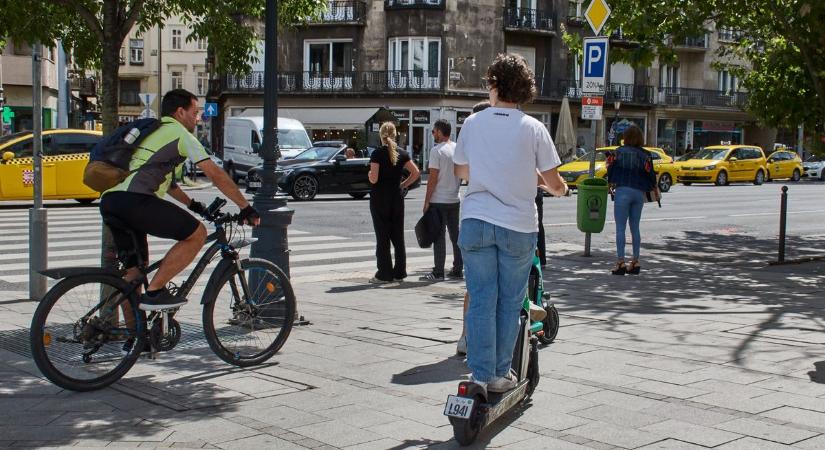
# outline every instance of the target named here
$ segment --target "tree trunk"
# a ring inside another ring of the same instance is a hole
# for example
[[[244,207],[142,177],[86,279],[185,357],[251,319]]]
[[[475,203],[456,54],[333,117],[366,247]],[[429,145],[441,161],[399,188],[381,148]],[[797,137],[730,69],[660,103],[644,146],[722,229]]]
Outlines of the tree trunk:
[[[121,32],[118,28],[118,19],[117,14],[119,1],[115,0],[105,0],[103,7],[103,30],[104,38],[101,70],[102,86],[101,108],[103,129],[104,135],[112,132],[118,125],[119,82],[120,48],[122,43]],[[104,223],[102,227],[101,250],[101,266],[105,268],[117,268],[118,264],[117,257],[117,252],[110,229]]]

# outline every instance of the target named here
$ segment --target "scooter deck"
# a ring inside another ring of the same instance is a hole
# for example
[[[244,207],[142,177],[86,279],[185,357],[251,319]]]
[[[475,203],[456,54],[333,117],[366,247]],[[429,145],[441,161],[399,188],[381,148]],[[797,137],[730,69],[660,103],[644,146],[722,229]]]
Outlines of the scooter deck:
[[[484,408],[484,421],[483,428],[489,425],[512,408],[516,404],[526,396],[529,380],[525,379],[519,382],[515,388],[504,393],[488,393],[488,402],[479,406]]]

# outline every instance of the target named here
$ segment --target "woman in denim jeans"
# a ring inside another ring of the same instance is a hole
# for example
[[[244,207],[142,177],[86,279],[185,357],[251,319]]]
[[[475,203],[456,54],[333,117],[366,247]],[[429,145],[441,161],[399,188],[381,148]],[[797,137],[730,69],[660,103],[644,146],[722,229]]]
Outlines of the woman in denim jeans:
[[[471,299],[466,316],[467,352],[472,381],[492,392],[504,392],[515,387],[516,381],[510,367],[518,329],[519,315],[536,246],[537,222],[535,200],[538,170],[543,182],[554,195],[565,195],[567,187],[556,169],[560,161],[546,126],[518,109],[519,105],[532,101],[536,93],[533,75],[523,57],[516,55],[499,55],[486,72],[491,107],[470,116],[464,123],[453,157],[456,176],[469,181],[461,209],[461,225],[458,244],[464,260],[466,285]]]
[[[623,145],[616,150],[614,155],[608,158],[608,167],[607,178],[614,196],[614,214],[616,226],[616,241],[618,261],[615,268],[610,272],[615,275],[639,274],[641,269],[639,261],[641,240],[640,223],[643,206],[645,202],[645,194],[649,191],[656,189],[656,176],[649,152],[642,148],[643,142],[642,132],[634,125],[625,130],[623,134]],[[630,224],[632,239],[633,256],[629,266],[625,262],[625,254],[626,240],[625,233],[628,220]]]

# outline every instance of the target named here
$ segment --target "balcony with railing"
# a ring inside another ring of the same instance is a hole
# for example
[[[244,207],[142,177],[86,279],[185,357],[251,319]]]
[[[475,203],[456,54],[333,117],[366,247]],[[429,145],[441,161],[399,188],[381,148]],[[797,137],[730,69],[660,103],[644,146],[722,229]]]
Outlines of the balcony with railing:
[[[738,42],[744,38],[744,31],[736,29],[727,27],[721,27],[718,31],[718,37],[719,41],[726,42]]]
[[[618,100],[623,103],[649,105],[654,103],[654,90],[652,86],[621,83],[607,83],[605,92],[604,100],[607,104]],[[586,95],[582,92],[580,83],[575,80],[559,80],[557,84],[557,88],[553,94],[556,97],[568,97],[572,99],[578,99]]]
[[[683,50],[695,51],[699,51],[701,52],[707,50],[709,46],[709,42],[708,35],[706,34],[701,36],[695,37],[688,37],[681,39],[671,39],[671,45],[675,48]]]
[[[283,72],[279,72],[279,94],[287,95],[294,94],[332,94],[397,93],[432,93],[441,91],[441,73],[422,70],[400,70],[395,71]],[[264,89],[264,72],[254,72],[246,76],[225,75],[218,81],[220,85],[212,87],[217,95],[230,93],[262,93]]]
[[[660,87],[658,90],[657,103],[661,105],[680,107],[709,107],[724,108],[743,109],[747,101],[747,93],[686,88],[680,88]]]
[[[327,8],[319,17],[313,18],[308,22],[312,25],[344,25],[348,24],[355,25],[365,25],[367,7],[365,1],[349,0],[341,1],[328,1]]]
[[[384,0],[384,4],[385,10],[414,9],[437,9],[441,10],[445,9],[446,0]]]
[[[503,12],[504,16],[504,29],[509,31],[544,34],[555,34],[555,25],[554,21],[555,13],[553,10],[542,10],[511,7],[505,7]]]
[[[78,91],[78,95],[81,97],[93,97],[97,96],[96,87],[96,83],[94,79],[86,77],[76,77],[74,78],[70,78],[70,89],[73,91]]]

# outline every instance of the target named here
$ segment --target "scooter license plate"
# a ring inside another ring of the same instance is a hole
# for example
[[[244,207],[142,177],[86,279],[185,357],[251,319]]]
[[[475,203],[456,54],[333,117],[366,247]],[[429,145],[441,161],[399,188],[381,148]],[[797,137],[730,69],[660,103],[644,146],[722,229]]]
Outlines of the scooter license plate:
[[[471,414],[474,402],[474,399],[456,396],[454,395],[449,395],[444,410],[444,415],[457,418],[468,419]]]
[[[260,188],[262,184],[261,182],[254,182],[254,181],[248,183],[249,187],[254,188]]]

